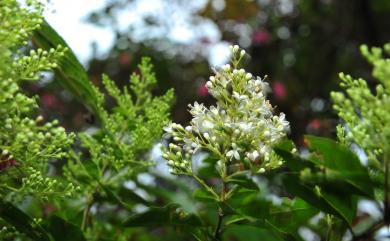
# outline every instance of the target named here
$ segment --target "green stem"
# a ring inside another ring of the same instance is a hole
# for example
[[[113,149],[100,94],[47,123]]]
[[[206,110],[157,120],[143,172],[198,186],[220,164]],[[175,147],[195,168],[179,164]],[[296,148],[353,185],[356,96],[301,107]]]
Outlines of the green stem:
[[[226,181],[227,171],[226,162],[222,162],[221,171],[221,191],[219,199],[218,217],[216,228],[214,234],[214,240],[217,241],[221,241],[221,228],[224,215],[222,208],[222,204],[225,202],[226,198],[226,186],[225,179]]]
[[[81,227],[82,230],[85,230],[87,226],[87,222],[89,215],[90,209],[92,205],[93,201],[93,199],[92,195],[89,195],[87,199],[87,205],[85,209],[84,209],[82,222]]]
[[[191,175],[193,176],[195,180],[197,180],[198,183],[202,186],[210,193],[214,196],[214,199],[215,197],[217,201],[219,198],[218,194],[209,186],[201,179],[197,176],[195,174]]]

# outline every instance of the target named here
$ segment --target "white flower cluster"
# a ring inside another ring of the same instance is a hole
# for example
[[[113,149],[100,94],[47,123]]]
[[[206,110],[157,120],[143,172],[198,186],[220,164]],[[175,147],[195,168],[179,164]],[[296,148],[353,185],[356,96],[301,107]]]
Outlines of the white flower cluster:
[[[273,108],[266,98],[266,94],[269,90],[268,84],[259,77],[254,77],[243,69],[237,69],[241,60],[245,55],[245,51],[236,46],[231,46],[232,56],[232,67],[228,64],[215,71],[215,75],[210,77],[207,86],[209,92],[217,101],[217,105],[209,108],[196,102],[189,106],[193,118],[190,125],[186,127],[173,123],[165,128],[166,133],[173,138],[174,143],[169,144],[169,149],[163,150],[163,157],[167,160],[173,174],[183,174],[190,175],[192,171],[191,166],[191,157],[199,149],[206,150],[219,158],[221,162],[236,164],[247,169],[261,173],[267,170],[280,166],[282,163],[273,152],[272,147],[285,137],[286,133],[289,129],[289,122],[285,120],[285,114],[273,115]]]

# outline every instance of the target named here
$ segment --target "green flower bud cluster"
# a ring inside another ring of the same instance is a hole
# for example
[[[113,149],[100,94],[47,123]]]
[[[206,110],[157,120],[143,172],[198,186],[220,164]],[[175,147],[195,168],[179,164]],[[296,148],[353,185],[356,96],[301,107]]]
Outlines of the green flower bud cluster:
[[[98,117],[101,126],[95,133],[91,134],[84,133],[79,135],[82,145],[89,154],[86,158],[78,152],[74,156],[75,162],[70,162],[66,168],[66,176],[77,183],[79,179],[86,176],[90,177],[92,181],[87,185],[92,189],[97,177],[101,183],[114,183],[120,186],[126,178],[136,173],[142,168],[148,167],[152,164],[148,159],[147,153],[161,136],[163,127],[169,122],[169,112],[173,97],[173,91],[168,91],[165,95],[157,97],[152,97],[151,90],[157,81],[149,58],[143,58],[141,63],[138,66],[140,74],[132,74],[130,80],[131,84],[125,87],[121,90],[116,85],[108,76],[103,75],[102,82],[110,98],[115,99],[115,105],[110,108],[106,107],[106,97],[95,87],[95,97],[98,101]],[[88,162],[92,162],[97,169],[97,175],[90,172],[86,169],[81,169],[79,164],[83,162],[86,166]],[[84,191],[88,192],[88,186]]]
[[[39,49],[30,51],[30,56],[23,56],[20,43],[26,42],[32,31],[37,28],[42,21],[42,6],[39,2],[34,0],[26,2],[25,7],[21,7],[20,1],[12,0],[5,0],[0,3],[0,125],[0,193],[3,197],[21,200],[27,195],[35,195],[45,199],[51,194],[68,194],[72,188],[58,184],[53,178],[45,177],[48,171],[48,163],[66,157],[74,138],[74,134],[67,134],[64,128],[59,126],[58,121],[44,123],[42,116],[36,116],[38,108],[36,97],[29,97],[23,93],[19,86],[19,81],[27,79],[37,79],[39,71],[48,70],[57,66],[57,61],[66,49],[60,46],[47,52]]]
[[[24,56],[16,59],[12,66],[14,70],[19,74],[20,79],[25,80],[37,80],[39,76],[38,75],[39,72],[53,69],[58,67],[57,63],[60,58],[64,56],[64,54],[68,49],[58,45],[56,49],[52,48],[48,51],[40,49],[34,50],[30,50],[29,56]]]
[[[191,158],[198,150],[203,149],[219,158],[220,162],[238,166],[242,169],[248,169],[252,171],[262,173],[267,170],[279,167],[283,163],[273,152],[272,147],[283,139],[289,129],[289,124],[285,119],[285,114],[274,115],[272,106],[266,98],[269,89],[267,83],[259,77],[255,77],[243,69],[239,69],[239,65],[245,54],[245,50],[240,50],[238,46],[231,46],[232,66],[228,64],[215,71],[215,75],[210,78],[206,85],[211,95],[217,99],[217,105],[209,108],[196,102],[189,107],[193,118],[189,126],[185,128],[178,124],[173,123],[165,128],[167,135],[173,137],[173,143],[169,144],[169,149],[163,149],[163,157],[167,160],[173,174],[191,174]]]
[[[364,56],[373,66],[373,75],[379,82],[373,91],[371,91],[366,81],[362,79],[355,79],[349,75],[342,73],[339,75],[342,81],[340,85],[346,92],[332,92],[331,95],[334,103],[333,107],[345,124],[346,129],[339,127],[337,129],[339,139],[344,143],[348,145],[355,143],[364,150],[368,157],[369,165],[378,170],[383,170],[381,162],[383,161],[384,151],[390,151],[390,124],[390,59],[383,56],[383,51],[390,55],[390,44],[386,44],[383,49],[379,48],[374,48],[370,49],[366,46],[361,46],[361,51]]]
[[[12,51],[18,49],[23,46],[27,44],[28,38],[31,34],[33,30],[37,29],[43,21],[42,13],[44,7],[40,1],[36,0],[21,1],[13,0],[2,0],[0,6],[0,43],[6,44],[8,49]],[[20,2],[24,2],[26,6],[22,8],[20,5]],[[9,51],[6,52],[10,53]]]
[[[22,179],[22,186],[21,190],[26,194],[31,195],[35,195],[42,198],[44,201],[48,196],[52,195],[56,195],[56,198],[61,198],[70,196],[79,189],[79,187],[75,187],[72,183],[68,183],[60,182],[53,178],[49,177],[44,177],[41,171],[39,171],[31,167],[28,167],[30,175],[27,177]]]

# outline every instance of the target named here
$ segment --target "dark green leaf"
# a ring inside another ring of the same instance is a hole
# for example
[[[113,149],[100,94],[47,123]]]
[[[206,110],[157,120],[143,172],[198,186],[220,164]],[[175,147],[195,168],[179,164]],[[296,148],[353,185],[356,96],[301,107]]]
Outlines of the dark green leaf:
[[[46,228],[46,229],[52,236],[56,241],[86,241],[82,231],[81,232],[80,228],[73,224],[68,222],[65,220],[57,216],[51,216],[47,223]]]
[[[43,228],[36,224],[35,224],[31,217],[10,203],[0,200],[0,217],[9,224],[16,228],[20,232],[25,234],[34,240],[50,241],[51,239]]]
[[[90,81],[86,72],[83,67],[77,59],[77,58],[70,48],[61,59],[59,63],[59,67],[55,70],[56,74],[56,78],[58,78],[61,84],[66,88],[88,108],[94,113],[99,116],[99,112],[96,105],[98,102],[95,98],[95,96],[92,83]],[[64,47],[69,47],[59,34],[45,21],[44,21],[39,29],[35,30],[34,34],[32,39],[34,44],[38,47],[48,51],[52,48],[56,48],[58,45],[62,45]]]
[[[248,172],[236,172],[228,177],[226,181],[227,183],[239,185],[237,186],[242,187],[248,189],[259,191],[259,187],[258,186],[252,179]]]
[[[275,241],[280,241],[284,240],[282,236],[276,232],[272,230],[259,228],[247,225],[229,225],[224,233],[224,239],[222,240],[228,240],[228,237],[233,237],[236,239],[234,240],[243,241],[256,241],[260,240]]]
[[[341,180],[347,182],[360,192],[359,194],[363,193],[370,197],[374,197],[373,190],[373,185],[368,173],[367,168],[363,166],[357,156],[352,151],[345,147],[330,139],[312,136],[306,136],[306,141],[310,149],[315,150],[318,155],[311,159],[326,168],[325,174],[328,181]]]
[[[302,182],[296,175],[290,174],[291,175],[286,174],[283,178],[283,182],[289,192],[301,198],[315,207],[323,211],[337,216],[344,220],[351,225],[356,211],[357,200],[354,196],[348,195],[337,195],[333,193],[322,190],[316,190],[316,188],[321,188],[307,185]]]
[[[187,214],[179,209],[179,205],[175,204],[170,204],[163,207],[150,207],[147,211],[132,216],[122,223],[126,227],[154,226],[202,226],[200,219],[196,215],[192,214]]]
[[[272,224],[272,226],[276,226],[280,230],[284,232],[293,234],[297,232],[299,227],[306,224],[313,216],[319,212],[317,209],[310,205],[306,202],[299,198],[295,198],[292,202],[291,207],[290,205],[272,206],[270,211],[270,215],[267,220],[269,224]]]
[[[212,195],[208,192],[203,189],[197,189],[194,193],[193,195],[195,200],[201,201],[204,202],[218,202],[218,200]]]

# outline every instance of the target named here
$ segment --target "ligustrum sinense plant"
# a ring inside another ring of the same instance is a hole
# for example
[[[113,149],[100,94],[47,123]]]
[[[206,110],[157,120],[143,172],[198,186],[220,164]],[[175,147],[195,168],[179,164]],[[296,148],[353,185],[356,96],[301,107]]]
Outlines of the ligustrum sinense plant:
[[[152,97],[151,90],[157,83],[149,58],[144,58],[138,66],[139,74],[132,74],[130,78],[130,85],[120,90],[108,76],[103,75],[102,82],[109,95],[115,102],[115,106],[107,107],[105,95],[94,86],[95,96],[97,100],[99,123],[96,130],[92,130],[92,133],[83,133],[79,134],[82,149],[73,153],[72,157],[65,169],[65,175],[72,183],[76,183],[81,190],[77,199],[69,201],[70,208],[82,209],[83,214],[78,221],[88,240],[97,240],[115,237],[115,240],[126,240],[129,234],[125,229],[120,231],[116,228],[126,216],[130,214],[132,209],[131,205],[122,203],[119,196],[124,190],[124,182],[132,179],[141,171],[153,164],[148,153],[152,147],[162,135],[163,127],[169,122],[169,112],[173,97],[173,91],[169,90],[164,96]]]
[[[215,70],[215,75],[211,76],[207,83],[207,87],[210,93],[217,101],[216,105],[208,107],[196,102],[188,107],[193,117],[189,125],[185,127],[179,124],[171,123],[165,129],[166,135],[172,138],[167,148],[163,148],[163,156],[167,161],[171,173],[175,175],[192,177],[201,185],[211,198],[218,202],[218,216],[215,228],[213,240],[221,240],[222,224],[225,214],[224,205],[235,193],[240,191],[240,185],[234,184],[234,179],[239,173],[248,176],[262,174],[268,171],[279,167],[283,164],[281,159],[273,152],[273,147],[284,139],[289,128],[289,124],[285,119],[284,113],[275,116],[273,108],[267,99],[268,85],[264,80],[251,74],[240,68],[241,62],[246,53],[236,45],[231,47],[231,65],[227,64]],[[192,159],[199,152],[207,152],[210,156],[209,160],[216,172],[215,177],[219,182],[209,183],[198,173]]]
[[[361,52],[366,59],[373,65],[373,76],[378,82],[375,87],[375,89],[371,89],[366,81],[360,78],[356,79],[349,75],[341,73],[340,77],[342,81],[341,86],[346,92],[332,92],[331,95],[334,103],[333,107],[344,123],[337,127],[337,134],[341,142],[348,146],[355,144],[364,151],[367,156],[368,162],[372,177],[379,181],[382,180],[385,173],[389,169],[390,159],[390,63],[390,59],[383,54],[390,54],[390,44],[386,44],[383,49],[375,47],[370,49],[366,45],[361,46]],[[378,192],[378,198],[382,199],[383,192]]]
[[[60,182],[53,178],[48,176],[48,167],[49,163],[66,157],[69,147],[73,142],[74,134],[67,134],[57,120],[46,121],[40,116],[36,97],[26,96],[20,87],[21,81],[35,81],[41,78],[40,73],[57,67],[57,63],[66,50],[64,47],[59,46],[48,51],[40,49],[32,50],[27,53],[28,47],[28,40],[33,30],[39,27],[42,21],[42,5],[37,1],[30,1],[23,7],[15,0],[2,0],[0,4],[0,200],[25,200],[27,196],[33,196],[42,199],[46,199],[52,195],[62,197],[70,195],[74,189],[74,185]]]
[[[331,94],[334,104],[333,106],[343,123],[337,127],[337,134],[341,143],[347,146],[356,145],[362,150],[367,157],[367,165],[372,182],[375,196],[369,198],[376,203],[382,213],[381,218],[371,214],[367,219],[375,224],[368,230],[368,234],[373,236],[376,230],[390,223],[389,169],[390,161],[390,59],[390,44],[386,44],[383,48],[374,47],[370,49],[366,45],[361,46],[361,52],[363,55],[373,67],[372,75],[378,81],[373,89],[363,78],[356,79],[349,75],[341,73],[340,77],[342,81],[341,86],[346,92],[332,92]]]

